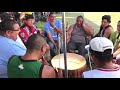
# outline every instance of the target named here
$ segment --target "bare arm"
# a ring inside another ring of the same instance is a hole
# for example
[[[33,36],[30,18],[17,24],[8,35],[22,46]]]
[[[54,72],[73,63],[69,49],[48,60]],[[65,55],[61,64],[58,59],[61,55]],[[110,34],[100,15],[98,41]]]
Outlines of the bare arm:
[[[84,28],[86,33],[87,33],[88,36],[93,36],[94,32],[94,30],[90,24],[83,22],[83,28]]]
[[[72,25],[68,28],[66,40],[67,42],[68,43],[71,37],[71,34],[73,30],[73,26],[75,25]]]
[[[54,71],[53,67],[46,65],[45,64],[42,72],[42,78],[56,78],[55,69]]]
[[[59,33],[62,34],[62,30],[58,28],[55,26],[54,25],[54,29]]]
[[[114,31],[112,27],[110,27],[106,29],[104,34],[103,37],[109,38],[109,37],[112,33]]]
[[[62,30],[55,26],[53,22],[50,22],[50,24],[58,33],[62,34]]]

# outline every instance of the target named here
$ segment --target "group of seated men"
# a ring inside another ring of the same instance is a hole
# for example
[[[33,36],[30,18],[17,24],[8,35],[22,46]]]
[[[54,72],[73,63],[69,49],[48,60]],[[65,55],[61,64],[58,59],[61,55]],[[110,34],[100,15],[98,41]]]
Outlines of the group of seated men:
[[[61,41],[59,41],[58,37],[63,35],[62,30],[62,23],[60,20],[56,20],[56,13],[54,12],[50,12],[49,16],[49,20],[46,22],[44,26],[45,32],[42,31],[37,29],[37,28],[34,24],[34,18],[33,14],[25,14],[22,26],[19,25],[18,22],[7,13],[6,12],[1,15],[0,30],[0,40],[1,44],[0,49],[0,78],[57,78],[56,72],[54,68],[53,68],[51,64],[51,60],[58,52],[61,53],[63,52],[63,46]],[[84,57],[86,53],[86,51],[85,47],[88,43],[90,46],[90,51],[92,58],[93,62],[96,64],[96,68],[94,71],[84,72],[83,75],[84,78],[95,78],[99,77],[100,78],[105,77],[118,78],[120,73],[119,66],[113,64],[113,57],[118,62],[120,58],[119,42],[120,22],[118,22],[117,29],[115,32],[110,24],[112,18],[108,15],[104,15],[102,18],[102,22],[100,27],[100,31],[94,36],[94,29],[90,24],[85,22],[84,18],[81,15],[76,18],[76,22],[68,28],[67,33],[66,41],[67,45],[67,51],[70,53],[76,53],[75,50],[78,50],[78,54],[83,56]],[[113,72],[106,75],[106,72],[104,74],[99,71],[108,71],[109,73],[112,69]],[[57,44],[59,43],[60,45]]]

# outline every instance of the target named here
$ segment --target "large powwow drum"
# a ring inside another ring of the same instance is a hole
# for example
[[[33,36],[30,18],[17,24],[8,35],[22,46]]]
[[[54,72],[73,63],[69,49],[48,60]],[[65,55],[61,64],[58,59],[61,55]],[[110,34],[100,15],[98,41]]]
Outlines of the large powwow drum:
[[[66,53],[67,60],[66,58],[67,62],[67,66],[68,74],[68,78],[81,78],[82,76],[83,71],[87,70],[86,69],[86,61],[84,57],[80,55],[72,53]],[[55,58],[54,56],[51,62],[53,67],[57,70],[55,71],[59,71],[57,75],[61,77],[64,77],[65,73],[64,72],[65,68],[64,63],[64,54],[58,54],[60,55],[56,55]]]

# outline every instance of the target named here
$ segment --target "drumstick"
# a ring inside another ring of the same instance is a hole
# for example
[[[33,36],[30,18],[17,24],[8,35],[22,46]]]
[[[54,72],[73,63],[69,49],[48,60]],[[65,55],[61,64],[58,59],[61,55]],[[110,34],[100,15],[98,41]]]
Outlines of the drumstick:
[[[49,65],[49,62],[48,64],[47,59],[46,61],[44,55],[42,55],[41,59],[43,64],[45,65]]]
[[[53,68],[58,72],[58,68],[56,67]]]
[[[59,59],[59,69],[60,67],[60,33],[58,36],[58,45],[59,53],[58,51]]]
[[[86,45],[85,48],[88,52],[88,56],[89,60],[90,68],[92,71],[92,67],[90,59],[90,52],[89,51],[90,45]]]
[[[68,22],[66,22],[66,33],[68,29]]]
[[[88,56],[89,60],[90,68],[92,71],[92,67],[90,59],[92,59],[90,57],[90,53],[88,49]]]

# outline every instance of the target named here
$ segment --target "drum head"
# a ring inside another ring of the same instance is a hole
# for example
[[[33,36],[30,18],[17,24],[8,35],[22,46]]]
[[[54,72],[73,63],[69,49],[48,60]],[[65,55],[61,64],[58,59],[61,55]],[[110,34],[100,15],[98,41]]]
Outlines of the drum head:
[[[86,61],[84,57],[80,55],[72,53],[66,53],[67,66],[67,70],[76,70],[81,68],[86,65]],[[54,56],[51,62],[54,68],[56,68],[65,69],[64,62],[64,54],[58,54],[60,55],[56,55],[55,58]]]

